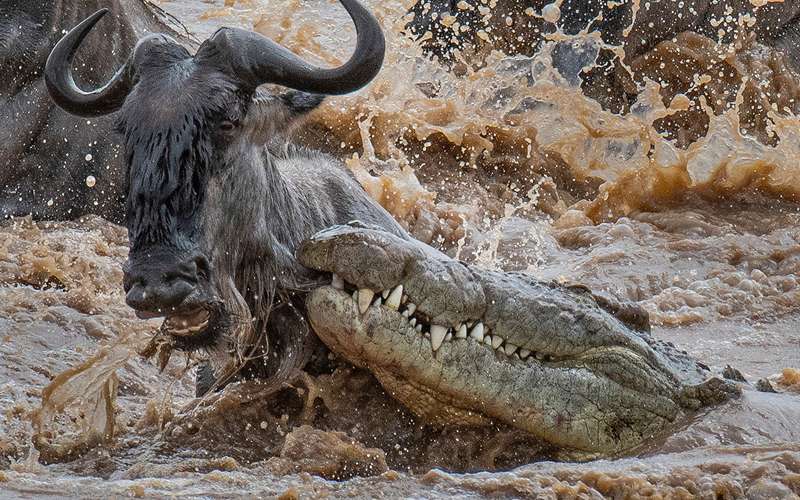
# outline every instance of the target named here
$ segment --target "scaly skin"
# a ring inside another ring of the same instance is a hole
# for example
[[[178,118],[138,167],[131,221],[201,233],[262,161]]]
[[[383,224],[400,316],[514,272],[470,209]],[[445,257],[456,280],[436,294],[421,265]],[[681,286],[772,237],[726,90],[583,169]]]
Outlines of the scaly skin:
[[[483,424],[496,419],[531,433],[569,456],[580,458],[619,454],[660,433],[688,411],[726,399],[736,391],[730,384],[709,376],[707,369],[667,344],[660,343],[626,325],[622,309],[597,300],[584,289],[540,282],[526,275],[477,269],[452,259],[420,243],[356,224],[323,230],[303,244],[297,256],[306,267],[335,274],[332,284],[312,291],[307,298],[308,316],[314,330],[328,347],[357,366],[371,370],[388,392],[426,421],[447,424]],[[480,339],[478,321],[485,335]]]

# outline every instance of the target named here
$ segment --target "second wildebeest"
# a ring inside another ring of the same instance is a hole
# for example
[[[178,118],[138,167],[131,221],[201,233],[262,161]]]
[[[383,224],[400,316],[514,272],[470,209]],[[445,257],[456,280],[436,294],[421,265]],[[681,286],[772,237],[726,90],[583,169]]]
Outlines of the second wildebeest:
[[[54,105],[48,94],[43,77],[46,59],[52,47],[62,36],[65,29],[69,29],[102,6],[110,10],[107,22],[87,39],[75,62],[75,79],[82,85],[97,85],[111,76],[143,34],[154,31],[178,34],[172,27],[176,24],[156,7],[143,0],[73,0],[55,1],[1,0],[0,5],[0,65],[3,77],[0,82],[0,217],[32,215],[38,219],[69,219],[91,212],[121,223],[124,216],[124,169],[119,146],[113,135],[113,116],[100,116],[88,120],[70,115]],[[95,184],[85,182],[90,175],[95,179]]]
[[[297,354],[297,338],[308,330],[302,315],[302,293],[322,278],[299,265],[294,254],[299,243],[322,228],[356,219],[405,237],[405,232],[383,208],[370,198],[342,163],[315,151],[288,146],[283,138],[288,127],[299,117],[319,105],[323,95],[351,93],[370,82],[382,67],[385,43],[378,21],[355,0],[341,0],[357,27],[357,44],[351,59],[336,69],[323,69],[309,65],[262,35],[235,28],[221,28],[193,54],[166,35],[151,35],[140,40],[124,66],[101,88],[85,93],[71,79],[72,59],[86,35],[105,13],[100,10],[72,30],[54,48],[47,63],[45,78],[53,100],[70,113],[93,116],[118,110],[118,129],[123,138],[128,184],[126,218],[131,253],[123,270],[127,303],[142,317],[165,317],[162,328],[181,348],[208,350],[217,375],[227,379],[245,364],[260,375],[270,376],[275,364],[266,361],[266,352],[277,352],[277,362],[293,356],[299,366],[304,361]],[[294,89],[278,96],[256,88],[267,82]]]

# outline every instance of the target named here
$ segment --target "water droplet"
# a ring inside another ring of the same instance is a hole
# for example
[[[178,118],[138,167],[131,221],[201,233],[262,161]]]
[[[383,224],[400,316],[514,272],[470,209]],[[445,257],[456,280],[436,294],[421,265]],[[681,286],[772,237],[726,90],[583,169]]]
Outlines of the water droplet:
[[[87,161],[91,161],[93,157],[92,154],[88,153],[90,154],[86,154],[85,159]]]
[[[96,179],[94,176],[90,175],[88,177],[87,175],[85,182],[88,187],[94,187],[96,183]]]
[[[542,17],[548,22],[552,23],[556,23],[560,19],[561,15],[560,9],[556,3],[552,3],[545,6],[542,10]]]

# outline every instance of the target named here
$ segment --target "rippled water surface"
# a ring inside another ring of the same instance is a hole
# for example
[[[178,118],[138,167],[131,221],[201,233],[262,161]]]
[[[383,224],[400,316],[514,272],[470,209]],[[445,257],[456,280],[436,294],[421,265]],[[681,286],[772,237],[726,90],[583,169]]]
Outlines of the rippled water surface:
[[[596,35],[553,33],[534,56],[483,52],[449,67],[425,57],[419,45],[402,34],[408,2],[368,2],[384,24],[389,47],[385,69],[372,84],[355,95],[330,98],[299,132],[297,138],[345,159],[362,184],[418,238],[464,260],[492,268],[525,271],[542,278],[583,283],[599,293],[639,303],[648,310],[657,337],[671,341],[717,370],[733,365],[752,383],[766,377],[779,394],[746,390],[742,399],[707,411],[655,438],[635,457],[570,464],[536,460],[514,432],[500,428],[484,433],[435,431],[419,425],[365,373],[346,369],[314,378],[268,401],[258,399],[258,383],[245,383],[202,402],[194,401],[192,361],[174,355],[163,372],[137,355],[159,323],[137,320],[123,302],[120,267],[127,253],[125,230],[94,217],[62,224],[17,219],[0,227],[0,493],[13,496],[222,496],[245,494],[290,498],[309,495],[463,497],[492,495],[573,498],[622,496],[782,498],[800,495],[800,332],[800,127],[793,108],[798,78],[776,52],[744,36],[731,45],[685,33],[626,62],[637,77],[624,110],[586,87],[563,63],[563,43],[592,56],[582,62],[584,77],[601,53]],[[287,0],[161,1],[157,4],[181,19],[201,40],[222,24],[256,29],[318,64],[335,65],[347,57],[353,33],[342,9],[334,2]],[[667,64],[675,47],[692,57],[681,65]],[[691,71],[689,90],[674,83]],[[719,93],[723,73],[729,93]],[[324,418],[310,411],[325,406]]]

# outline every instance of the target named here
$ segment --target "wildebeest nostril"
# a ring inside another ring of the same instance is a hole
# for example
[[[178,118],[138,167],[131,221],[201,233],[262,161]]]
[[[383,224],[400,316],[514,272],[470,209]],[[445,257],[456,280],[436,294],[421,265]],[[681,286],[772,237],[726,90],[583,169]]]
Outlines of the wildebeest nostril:
[[[179,275],[172,278],[146,283],[142,280],[134,282],[126,294],[126,303],[138,311],[144,311],[162,313],[167,313],[178,308],[195,290],[196,279],[185,279]]]
[[[138,310],[151,310],[148,306],[146,286],[145,288],[139,281],[133,285],[127,286],[125,301],[132,308]]]
[[[168,314],[178,311],[185,305],[186,299],[195,293],[201,280],[207,278],[208,262],[205,257],[199,256],[199,252],[178,256],[173,253],[154,250],[147,253],[144,258],[127,262],[123,270],[123,285],[126,295],[126,303],[137,311],[145,313]]]

